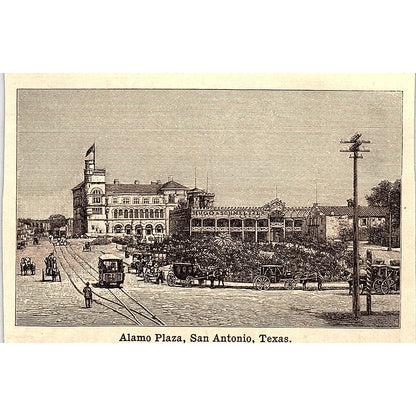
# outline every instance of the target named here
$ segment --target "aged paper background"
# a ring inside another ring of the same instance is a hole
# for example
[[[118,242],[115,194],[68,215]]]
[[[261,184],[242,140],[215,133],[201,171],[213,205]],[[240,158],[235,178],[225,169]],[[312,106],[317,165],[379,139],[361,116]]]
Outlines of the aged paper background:
[[[355,74],[351,75],[313,75],[309,74],[275,75],[221,75],[185,74],[187,75],[77,74],[60,75],[24,74],[18,75],[8,74],[6,78],[5,110],[6,118],[5,163],[4,174],[5,178],[3,214],[4,262],[3,266],[4,284],[4,321],[6,342],[117,342],[122,332],[128,332],[129,328],[48,328],[18,327],[14,325],[15,319],[14,289],[15,279],[16,220],[15,216],[16,194],[16,105],[16,88],[180,88],[291,89],[358,90],[362,89],[383,90],[403,90],[403,141],[402,210],[402,251],[401,324],[400,329],[341,329],[337,328],[325,329],[289,328],[263,329],[191,328],[163,328],[164,334],[181,334],[186,337],[196,332],[202,335],[212,333],[239,335],[243,333],[255,335],[266,331],[269,335],[278,335],[289,336],[293,342],[414,342],[415,331],[414,224],[414,177],[413,173],[414,157],[413,131],[414,119],[413,107],[414,101],[414,75]],[[152,334],[162,331],[152,328],[140,329],[140,333]]]

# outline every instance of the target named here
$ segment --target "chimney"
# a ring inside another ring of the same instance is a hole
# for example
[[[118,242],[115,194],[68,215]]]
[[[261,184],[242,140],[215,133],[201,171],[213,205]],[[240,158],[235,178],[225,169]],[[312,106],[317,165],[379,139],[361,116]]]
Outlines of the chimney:
[[[138,180],[134,180],[134,184],[136,185],[140,184],[140,181]]]
[[[118,179],[114,179],[114,184],[117,185],[119,184],[119,180]]]

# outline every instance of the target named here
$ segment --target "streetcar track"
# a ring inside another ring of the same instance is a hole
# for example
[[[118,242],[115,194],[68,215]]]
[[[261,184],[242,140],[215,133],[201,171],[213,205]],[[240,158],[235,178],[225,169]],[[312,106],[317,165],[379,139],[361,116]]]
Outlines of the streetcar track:
[[[126,309],[132,317],[127,317],[137,325],[143,326],[143,324],[134,314],[131,309],[120,300],[117,296],[112,293],[114,297],[119,301],[115,303],[115,301],[104,296],[93,290],[92,289],[93,294],[98,297],[119,307]],[[60,251],[63,257],[68,265],[73,271],[80,280],[85,284],[85,281],[70,263],[66,257],[62,248],[63,247],[60,247]],[[78,265],[83,266],[81,264],[77,263]],[[140,314],[140,312],[137,313]]]
[[[136,324],[138,323],[135,320],[130,317],[106,304],[95,299],[92,301],[107,308],[131,321]],[[62,260],[58,258],[63,270],[74,287],[77,292],[83,296],[83,292],[78,288],[70,275],[63,266],[63,264]],[[74,272],[83,283],[85,283],[84,281],[72,267],[64,255],[62,256],[68,265]],[[107,299],[101,296],[93,291],[94,294],[99,297],[116,304],[119,306],[117,303]]]
[[[121,288],[116,288],[129,298],[149,314],[152,318],[152,319],[138,311],[132,310],[135,312],[159,325],[165,325],[165,323],[141,303],[139,302],[123,289]],[[75,250],[72,246],[68,246],[71,250],[73,254],[72,255],[75,259],[75,256],[79,258],[83,262],[91,269],[98,274],[98,270],[93,267],[90,263],[81,256]],[[86,270],[94,279],[98,280],[95,275],[94,275],[88,270],[83,267],[81,263],[77,262]],[[110,290],[109,288],[106,289]]]
[[[112,289],[106,288],[123,306],[123,307],[127,309],[132,316],[136,316],[133,314],[137,314],[144,318],[149,320],[153,323],[157,325],[165,325],[164,322],[143,305],[135,299],[123,289],[119,288],[117,289],[119,290],[139,306],[147,313],[151,316],[148,316],[142,312],[141,312],[129,307],[116,295]],[[94,268],[91,264],[78,254],[73,248],[69,246],[71,249],[72,253],[67,250],[66,253],[76,260],[76,256],[91,269],[98,273],[98,270]],[[77,263],[92,277],[96,280],[98,280],[98,278],[80,262],[78,260]],[[119,305],[118,303],[111,300],[102,296],[95,292],[97,296],[101,297],[108,301]],[[62,253],[64,257],[64,255],[62,249]],[[142,323],[139,324],[143,325]],[[137,319],[137,317],[134,318]]]

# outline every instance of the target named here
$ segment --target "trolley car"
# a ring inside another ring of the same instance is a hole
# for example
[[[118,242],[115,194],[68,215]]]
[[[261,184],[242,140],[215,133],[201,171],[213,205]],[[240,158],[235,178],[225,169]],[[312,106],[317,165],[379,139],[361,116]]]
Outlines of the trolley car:
[[[99,273],[99,286],[104,287],[102,286],[111,287],[109,286],[121,287],[124,282],[125,277],[123,260],[111,254],[105,254],[99,257],[98,267]]]
[[[297,282],[295,278],[287,268],[283,265],[262,265],[260,268],[260,274],[254,277],[253,282],[253,287],[257,290],[269,290],[271,283],[277,283],[283,280],[284,284],[284,287],[289,290],[295,289]]]

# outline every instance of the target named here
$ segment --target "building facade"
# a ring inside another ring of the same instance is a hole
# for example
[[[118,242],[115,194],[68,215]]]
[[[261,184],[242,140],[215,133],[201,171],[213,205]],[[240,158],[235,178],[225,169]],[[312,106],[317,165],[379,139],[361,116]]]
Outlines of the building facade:
[[[325,241],[338,239],[343,230],[352,230],[353,224],[353,207],[350,199],[345,206],[321,206],[316,204],[312,207],[308,221],[309,233],[320,241]],[[381,207],[358,206],[358,218],[359,240],[368,240],[369,233],[371,228],[378,227],[385,224],[388,213],[388,209]]]
[[[160,181],[154,181],[149,184],[142,184],[137,180],[129,184],[123,184],[116,179],[111,183],[106,183],[106,169],[96,169],[94,160],[85,160],[84,180],[72,189],[73,195],[73,210],[74,214],[73,225],[74,235],[98,236],[103,235],[135,235],[149,242],[160,240],[169,235],[169,219],[170,213],[180,202],[185,200],[187,188],[171,179],[164,183]]]
[[[281,242],[290,236],[300,235],[307,232],[307,220],[311,209],[306,207],[298,208],[286,208],[283,202],[277,199],[261,207],[214,207],[214,194],[196,188],[188,192],[187,203],[176,208],[170,215],[170,224],[171,234],[178,235],[215,234],[227,233],[236,238],[251,242]]]

